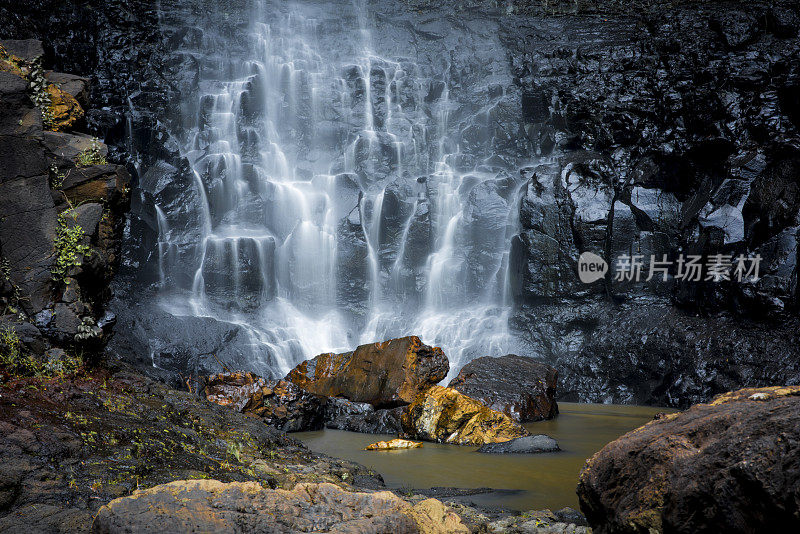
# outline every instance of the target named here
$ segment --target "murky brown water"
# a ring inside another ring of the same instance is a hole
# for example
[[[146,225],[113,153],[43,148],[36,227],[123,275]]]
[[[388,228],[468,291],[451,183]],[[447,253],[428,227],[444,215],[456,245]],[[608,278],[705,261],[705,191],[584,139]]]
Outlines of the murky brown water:
[[[549,508],[554,510],[567,506],[577,508],[576,486],[578,475],[586,459],[609,442],[652,419],[655,413],[668,410],[653,407],[559,403],[561,415],[554,420],[526,425],[530,432],[548,434],[558,441],[563,451],[556,453],[521,455],[487,455],[474,452],[477,448],[425,443],[424,448],[400,451],[361,451],[367,445],[393,436],[363,434],[333,430],[297,433],[292,436],[302,440],[313,450],[337,457],[350,459],[381,473],[389,487],[425,488],[441,486],[468,488],[486,487],[515,491],[472,496],[468,499],[479,505],[523,510]]]

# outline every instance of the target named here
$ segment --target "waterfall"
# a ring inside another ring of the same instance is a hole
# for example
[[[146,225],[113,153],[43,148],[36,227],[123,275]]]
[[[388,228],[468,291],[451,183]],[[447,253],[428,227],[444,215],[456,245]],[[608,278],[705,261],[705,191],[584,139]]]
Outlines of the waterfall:
[[[492,88],[512,84],[507,65],[496,57],[496,32],[473,31],[481,58],[470,58],[471,51],[454,61],[431,44],[420,44],[412,31],[374,13],[381,3],[288,3],[257,0],[241,47],[227,42],[233,38],[203,27],[201,39],[182,50],[201,64],[198,97],[183,104],[183,130],[174,133],[190,166],[193,202],[158,205],[159,284],[163,307],[175,315],[206,317],[242,326],[255,370],[281,375],[302,360],[322,352],[350,350],[356,344],[413,334],[444,349],[451,361],[451,376],[472,357],[512,352],[518,344],[507,325],[512,306],[508,290],[508,253],[512,236],[518,231],[519,153],[498,141],[494,132],[497,106],[511,97]],[[464,61],[474,61],[466,75]],[[179,217],[193,221],[181,227]]]

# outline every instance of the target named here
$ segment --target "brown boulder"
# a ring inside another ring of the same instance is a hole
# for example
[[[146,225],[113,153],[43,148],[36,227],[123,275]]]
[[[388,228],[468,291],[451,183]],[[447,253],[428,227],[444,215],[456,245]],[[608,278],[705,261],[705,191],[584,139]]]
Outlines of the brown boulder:
[[[116,499],[101,508],[94,521],[91,531],[97,534],[110,534],[127,532],[154,533],[213,532],[248,533],[287,533],[291,532],[348,533],[444,534],[470,532],[458,516],[435,499],[428,499],[413,506],[390,492],[350,492],[332,484],[299,483],[292,490],[266,489],[256,482],[223,483],[215,480],[181,480],[136,492],[130,496]]]
[[[423,447],[423,443],[398,438],[387,441],[379,441],[369,445],[363,450],[372,451],[401,450],[408,449],[421,448]]]
[[[262,418],[265,423],[284,431],[289,432],[323,429],[326,398],[308,392],[292,383],[285,380],[267,381],[255,391],[241,411],[245,413],[251,413]]]
[[[263,378],[249,372],[236,372],[234,373],[220,373],[207,378],[203,393],[206,399],[211,402],[224,406],[230,406],[240,413],[255,392],[268,382]]]
[[[463,367],[456,378],[451,381],[449,386],[468,396],[480,400],[493,409],[505,413],[520,423],[554,418],[558,413],[558,408],[555,398],[558,376],[556,369],[527,357],[509,354],[501,357],[482,357],[473,360]]]
[[[581,474],[577,491],[582,511],[596,533],[727,532],[800,532],[800,386],[740,390],[716,397],[711,403],[694,405],[685,412],[662,416],[608,444],[588,461]]]
[[[401,418],[401,422],[405,437],[459,445],[479,445],[502,442],[529,435],[525,429],[505,414],[492,410],[479,401],[462,394],[453,389],[439,386],[435,386],[419,394],[412,404],[405,409]]]
[[[377,343],[362,345],[351,352],[339,354],[323,354],[300,364],[287,375],[286,379],[313,393],[330,397],[343,397],[352,401],[369,403],[376,407],[391,407],[411,403],[417,394],[442,380],[449,370],[449,363],[441,348],[426,346],[416,335]]]
[[[258,416],[267,424],[287,432],[322,429],[324,423],[325,407],[327,399],[310,393],[285,380],[268,380],[249,372],[236,372],[232,373],[222,373],[208,377],[202,392],[208,401],[224,406],[228,406],[240,412]]]

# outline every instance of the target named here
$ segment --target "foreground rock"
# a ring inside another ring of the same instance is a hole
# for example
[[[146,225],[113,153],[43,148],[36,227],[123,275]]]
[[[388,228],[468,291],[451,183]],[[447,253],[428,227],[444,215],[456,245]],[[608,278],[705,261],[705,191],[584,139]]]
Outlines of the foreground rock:
[[[343,397],[352,401],[369,403],[377,408],[394,407],[413,402],[417,394],[444,379],[449,370],[449,363],[441,348],[426,346],[416,335],[377,343],[361,345],[355,351],[339,354],[323,354],[300,364],[287,375],[286,379],[312,393],[329,397]]]
[[[556,440],[547,435],[539,434],[540,435],[527,436],[500,443],[492,443],[484,445],[478,449],[478,453],[499,454],[517,454],[534,453],[555,452],[561,450]]]
[[[527,431],[505,414],[492,410],[480,402],[464,395],[453,389],[440,386],[435,386],[417,396],[413,403],[404,410],[401,419],[402,429],[406,437],[444,443],[463,445],[480,445],[505,441],[528,435]]]
[[[233,532],[252,533],[300,532],[419,533],[465,533],[469,532],[458,516],[434,499],[428,499],[412,506],[390,492],[363,493],[347,492],[332,484],[298,484],[292,491],[267,489],[254,482],[225,484],[214,480],[178,481],[137,492],[133,496],[117,499],[102,508],[95,519],[93,533],[108,534],[131,532],[177,533],[190,532]]]
[[[347,488],[382,488],[382,480],[362,466],[311,452],[301,444],[256,418],[202,401],[189,392],[176,391],[136,374],[99,372],[63,379],[25,379],[0,386],[0,532],[50,533],[88,532],[98,508],[116,498],[177,479],[214,479],[224,482],[253,482],[259,486],[292,488],[299,482],[328,482]]]
[[[800,386],[742,390],[718,396],[710,404],[699,404],[682,413],[667,415],[625,435],[605,447],[588,461],[580,477],[578,492],[581,508],[590,523],[598,533],[683,532],[790,532],[800,530],[798,507],[800,500]]]
[[[463,367],[457,376],[450,382],[449,386],[468,396],[482,401],[492,409],[507,414],[518,422],[528,422],[554,418],[558,413],[558,407],[555,399],[558,377],[557,371],[552,367],[529,358],[512,354],[500,357],[483,357],[473,360]]]
[[[380,441],[369,445],[363,450],[400,450],[418,448],[424,447],[422,443],[401,439],[394,439],[387,441]]]

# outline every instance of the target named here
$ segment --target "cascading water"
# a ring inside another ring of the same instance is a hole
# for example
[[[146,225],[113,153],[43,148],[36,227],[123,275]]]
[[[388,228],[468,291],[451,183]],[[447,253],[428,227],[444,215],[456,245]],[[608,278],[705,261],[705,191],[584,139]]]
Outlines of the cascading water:
[[[184,102],[182,131],[174,135],[190,168],[193,201],[158,204],[166,187],[144,174],[141,187],[154,195],[158,222],[158,265],[160,304],[173,316],[196,316],[239,325],[246,334],[249,365],[257,371],[281,376],[300,361],[322,352],[348,350],[359,344],[412,334],[442,347],[451,359],[451,375],[473,357],[511,352],[517,343],[509,330],[508,251],[517,227],[520,178],[512,173],[522,156],[503,118],[504,106],[519,109],[518,97],[508,92],[512,80],[493,31],[480,20],[451,32],[443,26],[426,30],[428,22],[408,22],[409,13],[394,14],[395,3],[259,3],[253,8],[243,50],[226,51],[226,37],[207,28],[183,53],[201,64],[197,102]],[[172,219],[188,218],[191,224],[173,224]]]

